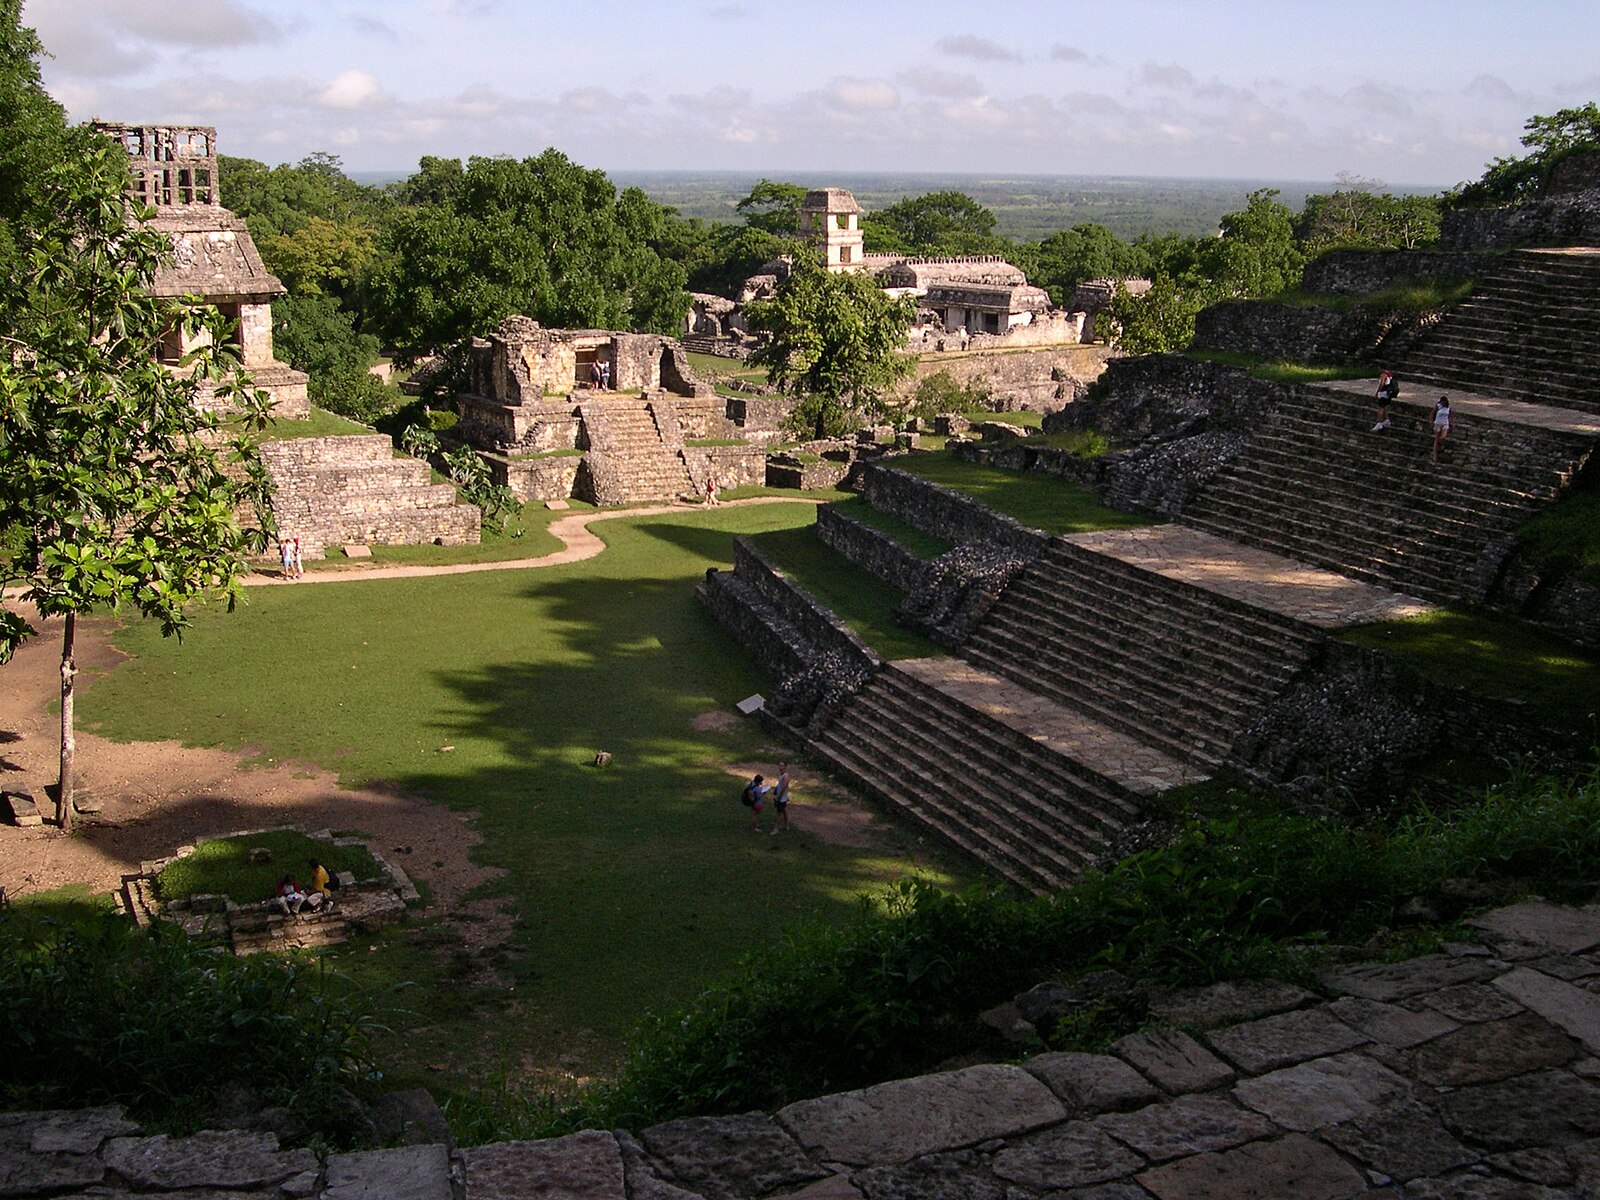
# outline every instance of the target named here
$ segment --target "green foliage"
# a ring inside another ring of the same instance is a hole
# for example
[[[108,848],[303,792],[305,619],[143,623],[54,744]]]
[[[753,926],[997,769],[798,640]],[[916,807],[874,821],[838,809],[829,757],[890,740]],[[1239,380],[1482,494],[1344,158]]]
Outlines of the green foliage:
[[[157,889],[163,902],[201,894],[226,896],[243,905],[271,899],[282,876],[293,875],[310,885],[309,859],[316,857],[331,874],[351,870],[359,881],[378,878],[378,866],[365,848],[334,845],[287,829],[233,838],[213,839],[198,843],[193,852],[169,863],[157,876]],[[256,863],[248,860],[251,850],[262,847],[270,852],[270,861]]]
[[[37,66],[41,48],[33,30],[20,25],[21,0],[0,0],[0,327],[5,327],[7,311],[20,301],[15,287],[25,275],[26,252],[34,229],[43,224],[46,210],[43,182],[48,167],[62,157],[68,137],[63,108],[44,91]]]
[[[345,310],[335,297],[321,295],[289,295],[273,303],[273,339],[275,351],[289,364],[312,375],[346,375],[358,371],[364,372],[378,361],[379,347],[377,337],[357,332],[352,314]]]
[[[399,440],[400,447],[406,454],[416,458],[426,460],[439,453],[441,448],[439,439],[433,430],[425,426],[413,424],[406,427]]]
[[[374,425],[398,409],[404,401],[398,387],[379,378],[366,369],[346,366],[313,377],[308,387],[309,398],[314,405],[368,425]]]
[[[174,634],[184,625],[186,608],[199,597],[236,597],[246,555],[264,548],[266,531],[241,529],[234,511],[245,502],[266,513],[268,485],[249,439],[266,421],[267,397],[246,386],[217,310],[177,305],[150,297],[145,290],[167,245],[164,234],[128,223],[125,208],[127,154],[108,139],[97,138],[47,173],[45,190],[52,219],[31,233],[26,295],[11,327],[12,348],[0,364],[0,528],[23,531],[5,572],[45,616],[127,605]],[[223,423],[194,405],[196,388],[209,385],[245,411],[230,423],[236,436],[219,451],[212,440]],[[163,334],[173,322],[209,339],[175,371],[156,361]],[[8,658],[21,630],[14,621],[0,640],[0,662]]]
[[[995,235],[995,214],[968,195],[958,191],[941,191],[903,199],[880,210],[866,214],[861,223],[866,252],[934,256],[978,255],[1000,252],[1009,245]]]
[[[1116,297],[1105,311],[1111,326],[1111,339],[1121,352],[1130,355],[1177,352],[1186,349],[1193,339],[1196,316],[1208,301],[1201,290],[1183,291],[1169,275],[1158,275],[1149,290],[1138,296],[1131,295],[1126,288],[1119,286]]]
[[[1093,491],[1058,477],[1032,472],[1009,471],[962,461],[945,452],[917,453],[894,461],[893,466],[968,495],[998,512],[1008,515],[1029,527],[1055,534],[1138,527],[1152,524],[1149,518],[1116,510],[1101,504]]]
[[[650,243],[669,234],[666,213],[635,188],[618,193],[604,172],[585,170],[554,149],[524,160],[473,158],[466,164],[424,159],[422,170],[401,192],[415,204],[399,213],[385,238],[370,288],[382,328],[403,357],[415,358],[491,328],[508,315],[520,313],[552,327],[675,330],[687,306],[684,267],[662,259]]]
[[[772,383],[803,399],[795,429],[811,428],[817,437],[838,435],[827,431],[847,429],[863,414],[880,414],[885,390],[911,370],[914,363],[905,351],[906,335],[915,308],[909,298],[890,299],[870,277],[854,272],[831,273],[802,256],[771,300],[749,304],[747,314],[750,327],[769,336],[748,361],[767,370]]]
[[[375,1028],[371,1017],[334,989],[321,969],[300,959],[265,956],[237,959],[223,952],[195,947],[177,928],[161,924],[145,933],[119,917],[100,917],[75,924],[37,919],[17,909],[0,911],[0,1054],[7,1066],[0,1084],[0,1108],[47,1109],[121,1103],[140,1121],[180,1132],[207,1125],[219,1089],[242,1085],[265,1104],[289,1107],[317,1134],[338,1144],[359,1135],[338,1096],[344,1090],[365,1091],[372,1071],[368,1045]]]
[[[1027,271],[1030,282],[1047,289],[1054,305],[1065,305],[1078,285],[1092,279],[1134,277],[1142,274],[1148,267],[1148,259],[1140,250],[1122,241],[1103,225],[1088,223],[1051,234],[1033,249]]]
[[[1459,186],[1445,200],[1453,206],[1477,206],[1514,203],[1535,198],[1551,168],[1569,154],[1600,148],[1600,106],[1593,101],[1581,106],[1561,109],[1551,115],[1535,115],[1526,122],[1521,144],[1531,152],[1519,157],[1496,157],[1479,180]]]
[[[793,239],[798,235],[800,222],[800,208],[808,190],[800,185],[763,178],[733,207],[743,216],[747,227],[781,239]]]
[[[522,506],[508,486],[494,482],[487,463],[471,447],[464,445],[445,453],[443,459],[448,476],[468,501],[479,507],[485,521],[495,521],[503,530],[520,512]]]
[[[946,413],[965,413],[983,410],[989,408],[990,394],[988,388],[976,379],[958,383],[947,370],[939,370],[919,381],[913,393],[911,401],[900,410],[907,417],[929,418]]]
[[[1600,463],[1593,464],[1578,477],[1571,489],[1554,504],[1546,507],[1518,531],[1518,542],[1543,569],[1545,575],[1571,573],[1591,583],[1600,583]]]
[[[1307,259],[1335,249],[1416,249],[1433,244],[1438,239],[1440,227],[1440,200],[1435,196],[1377,194],[1378,184],[1342,175],[1340,188],[1333,193],[1308,196],[1294,223],[1294,236]]]
[[[1261,189],[1249,195],[1246,209],[1223,216],[1220,237],[1203,242],[1199,251],[1199,267],[1215,297],[1269,297],[1298,284],[1305,257],[1295,243],[1294,213],[1275,199],[1280,193],[1275,189]]]

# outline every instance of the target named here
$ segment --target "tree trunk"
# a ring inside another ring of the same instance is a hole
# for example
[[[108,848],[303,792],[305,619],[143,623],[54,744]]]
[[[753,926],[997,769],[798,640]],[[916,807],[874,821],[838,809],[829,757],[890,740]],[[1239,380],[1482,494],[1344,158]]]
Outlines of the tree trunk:
[[[65,617],[61,666],[61,714],[60,771],[56,809],[57,824],[61,829],[70,829],[71,823],[73,788],[73,761],[75,752],[73,683],[76,672],[74,656],[75,626],[75,613],[68,612]]]

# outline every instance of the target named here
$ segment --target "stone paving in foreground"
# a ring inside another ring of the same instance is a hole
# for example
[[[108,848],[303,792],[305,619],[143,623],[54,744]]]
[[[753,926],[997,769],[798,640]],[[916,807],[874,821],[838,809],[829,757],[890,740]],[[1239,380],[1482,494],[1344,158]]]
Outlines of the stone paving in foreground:
[[[1062,540],[1141,568],[1317,627],[1327,629],[1417,615],[1434,609],[1429,602],[1186,526],[1171,524],[1067,535]]]
[[[1207,779],[1207,773],[1119,731],[1106,726],[957,657],[896,661],[895,668],[979,711],[1143,796]]]
[[[1346,1200],[1557,1200],[1600,1197],[1600,907],[1566,908],[1532,900],[1469,921],[1479,940],[1411,961],[1334,967],[1320,974],[1323,997],[1283,983],[1223,984],[1157,998],[1152,1008],[1163,1023],[1120,1040],[1106,1054],[1052,1053],[1015,1065],[987,1064],[800,1102],[775,1113],[679,1120],[632,1132],[586,1132],[547,1141],[501,1143],[454,1152],[434,1144],[317,1158],[308,1150],[280,1151],[271,1134],[212,1131],[185,1138],[144,1137],[116,1108],[0,1115],[0,1196],[254,1198],[345,1200],[755,1200]]]

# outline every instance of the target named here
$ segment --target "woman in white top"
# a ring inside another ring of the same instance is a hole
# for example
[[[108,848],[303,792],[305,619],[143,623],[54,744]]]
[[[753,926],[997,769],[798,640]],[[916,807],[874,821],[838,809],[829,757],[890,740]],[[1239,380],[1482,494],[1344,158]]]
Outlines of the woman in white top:
[[[1432,424],[1433,436],[1431,461],[1436,463],[1442,446],[1452,427],[1452,416],[1448,396],[1441,396],[1436,404]]]

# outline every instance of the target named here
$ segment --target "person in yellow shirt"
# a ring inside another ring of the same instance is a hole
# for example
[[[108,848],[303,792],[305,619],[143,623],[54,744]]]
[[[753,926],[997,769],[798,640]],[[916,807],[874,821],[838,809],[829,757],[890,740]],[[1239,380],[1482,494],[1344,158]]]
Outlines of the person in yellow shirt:
[[[316,859],[310,859],[309,863],[312,869],[312,875],[308,894],[318,898],[314,907],[319,907],[331,905],[333,901],[333,893],[330,883],[330,875],[326,868]]]

